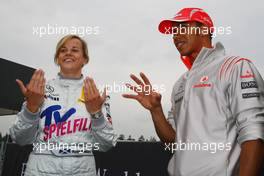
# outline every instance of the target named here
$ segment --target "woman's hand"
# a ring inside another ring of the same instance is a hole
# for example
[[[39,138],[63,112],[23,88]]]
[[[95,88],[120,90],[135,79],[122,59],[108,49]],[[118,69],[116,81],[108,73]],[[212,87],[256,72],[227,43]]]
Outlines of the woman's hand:
[[[101,110],[102,106],[106,99],[106,89],[104,89],[102,96],[100,95],[99,91],[96,86],[93,79],[89,77],[86,77],[84,81],[84,94],[85,100],[84,102],[86,106],[87,111],[91,114],[95,114],[97,112]]]
[[[149,80],[145,75],[144,73],[140,73],[141,79],[142,77],[143,82],[138,78],[135,75],[131,74],[130,77],[137,83],[139,87],[133,86],[129,84],[126,84],[126,86],[132,90],[137,93],[137,95],[129,94],[123,94],[123,97],[137,100],[143,107],[151,111],[155,111],[157,109],[161,107],[161,94],[158,93],[152,89],[152,86]]]
[[[33,113],[37,112],[44,100],[45,82],[44,73],[41,69],[35,71],[28,85],[26,87],[24,84],[21,80],[17,79],[16,80],[17,84],[19,85],[20,89],[26,100],[28,110],[32,112]]]

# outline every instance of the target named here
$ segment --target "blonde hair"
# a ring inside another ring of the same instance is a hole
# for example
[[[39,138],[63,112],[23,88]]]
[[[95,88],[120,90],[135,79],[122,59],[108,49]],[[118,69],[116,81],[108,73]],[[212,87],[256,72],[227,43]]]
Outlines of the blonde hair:
[[[54,61],[57,65],[57,61],[60,50],[66,42],[72,39],[78,39],[82,44],[83,55],[87,62],[86,61],[86,65],[89,61],[88,50],[87,43],[80,37],[76,35],[67,35],[62,38],[60,40],[57,44],[56,49],[56,51],[54,57]]]

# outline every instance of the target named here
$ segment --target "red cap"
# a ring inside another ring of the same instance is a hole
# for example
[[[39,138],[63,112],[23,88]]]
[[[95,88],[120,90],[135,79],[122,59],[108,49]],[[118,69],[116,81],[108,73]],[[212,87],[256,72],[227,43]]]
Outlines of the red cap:
[[[172,34],[172,22],[183,22],[194,21],[199,22],[209,27],[210,28],[210,32],[214,32],[214,26],[212,21],[209,15],[201,9],[199,8],[184,8],[178,12],[173,18],[161,21],[158,28],[161,33],[166,34]],[[188,69],[190,70],[192,66],[191,60],[190,56],[181,56],[181,59]]]
[[[181,10],[173,17],[174,18],[164,20],[160,22],[159,27],[158,27],[160,32],[164,34],[171,34],[172,32],[172,22],[181,22],[196,21],[201,23],[209,27],[212,33],[213,31],[213,23],[209,15],[201,9],[199,8],[185,8]]]

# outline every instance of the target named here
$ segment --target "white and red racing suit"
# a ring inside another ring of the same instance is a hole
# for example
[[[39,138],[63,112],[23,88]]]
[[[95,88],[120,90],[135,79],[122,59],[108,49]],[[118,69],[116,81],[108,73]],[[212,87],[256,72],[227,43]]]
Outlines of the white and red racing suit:
[[[168,119],[175,129],[176,133],[175,143],[169,147],[175,152],[169,164],[168,169],[171,176],[234,176],[238,174],[240,152],[242,143],[249,140],[264,139],[264,83],[262,78],[256,68],[250,60],[245,58],[233,56],[227,56],[222,43],[216,43],[215,48],[203,48],[198,55],[190,70],[183,74],[174,86],[171,99],[172,107]]]

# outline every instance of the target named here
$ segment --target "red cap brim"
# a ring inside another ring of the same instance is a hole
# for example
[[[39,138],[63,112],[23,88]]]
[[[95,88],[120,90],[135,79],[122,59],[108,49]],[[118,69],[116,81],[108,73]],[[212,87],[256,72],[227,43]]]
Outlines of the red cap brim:
[[[163,34],[171,34],[172,32],[172,24],[171,20],[165,20],[161,21],[158,27],[160,33],[161,32]]]
[[[172,34],[172,22],[183,22],[190,21],[190,19],[178,17],[179,18],[169,19],[168,19],[161,21],[158,27],[159,32],[161,32],[163,34]]]

